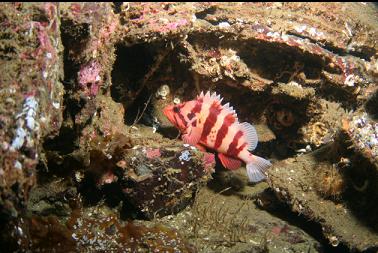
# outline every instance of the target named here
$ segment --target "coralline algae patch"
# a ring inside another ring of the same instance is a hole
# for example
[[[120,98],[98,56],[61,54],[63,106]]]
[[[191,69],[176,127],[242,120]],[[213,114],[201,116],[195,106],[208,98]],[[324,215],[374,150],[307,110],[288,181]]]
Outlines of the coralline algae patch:
[[[348,122],[349,126],[348,125],[347,130],[356,147],[363,151],[367,156],[372,158],[377,161],[378,159],[378,123],[373,121],[368,117],[367,113],[364,113],[353,116],[352,119]]]

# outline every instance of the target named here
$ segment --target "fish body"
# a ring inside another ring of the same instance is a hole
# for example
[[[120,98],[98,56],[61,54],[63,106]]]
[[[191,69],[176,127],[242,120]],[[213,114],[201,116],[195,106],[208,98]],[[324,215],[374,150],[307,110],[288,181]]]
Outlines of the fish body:
[[[269,161],[254,155],[250,152],[256,148],[258,141],[256,130],[252,125],[246,122],[240,123],[234,110],[228,103],[224,105],[221,104],[222,100],[218,94],[202,93],[194,100],[189,101],[176,105],[170,105],[164,108],[164,113],[172,124],[178,128],[182,134],[182,138],[184,142],[198,147],[204,146],[218,152],[218,156],[223,165],[227,168],[233,170],[241,167],[241,161],[246,162],[247,172],[248,176],[251,182],[257,182],[265,179],[265,171],[271,164]]]

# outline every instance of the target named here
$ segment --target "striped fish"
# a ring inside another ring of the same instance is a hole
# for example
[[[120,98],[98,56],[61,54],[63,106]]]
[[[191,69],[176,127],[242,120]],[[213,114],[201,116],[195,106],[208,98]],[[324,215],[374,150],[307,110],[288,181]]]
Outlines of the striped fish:
[[[265,171],[271,164],[269,161],[249,153],[256,148],[258,141],[256,130],[252,125],[246,122],[239,123],[236,113],[228,103],[224,105],[221,104],[222,100],[220,96],[215,93],[211,94],[208,92],[204,95],[202,91],[196,99],[176,105],[170,105],[164,108],[164,113],[171,123],[175,125],[181,132],[183,141],[188,144],[196,146],[202,150],[206,147],[218,152],[218,156],[222,164],[228,169],[235,170],[241,166],[241,161],[245,162],[249,179],[252,182],[258,182],[265,179]]]

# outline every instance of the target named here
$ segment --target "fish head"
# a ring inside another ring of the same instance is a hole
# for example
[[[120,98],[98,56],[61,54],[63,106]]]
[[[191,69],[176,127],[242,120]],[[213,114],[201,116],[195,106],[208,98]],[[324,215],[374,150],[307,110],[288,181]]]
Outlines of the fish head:
[[[184,118],[181,111],[182,109],[182,105],[180,104],[178,105],[169,105],[164,108],[163,111],[164,114],[172,124],[182,132],[186,130],[186,126],[187,126],[186,122],[185,117]]]

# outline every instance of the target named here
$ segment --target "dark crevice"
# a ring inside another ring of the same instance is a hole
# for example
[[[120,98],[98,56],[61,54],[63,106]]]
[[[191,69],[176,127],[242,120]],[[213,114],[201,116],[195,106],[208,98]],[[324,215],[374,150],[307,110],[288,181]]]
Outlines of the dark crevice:
[[[134,100],[137,98],[135,96],[140,87],[142,79],[148,72],[151,66],[154,62],[154,58],[156,54],[151,48],[145,44],[139,44],[129,47],[127,47],[120,45],[116,47],[116,55],[117,57],[113,67],[112,76],[112,80],[111,95],[113,99],[117,102],[121,102],[126,104],[130,104],[129,102]]]
[[[218,48],[227,49],[231,49],[235,50],[240,58],[249,68],[251,72],[265,79],[274,81],[286,83],[300,73],[303,72],[307,79],[319,79],[321,75],[321,72],[325,66],[324,60],[317,56],[312,55],[308,53],[302,53],[299,49],[275,43],[261,43],[261,41],[251,39],[251,40],[240,42],[244,45],[235,44],[235,41],[225,40],[220,41],[218,37],[213,35],[192,34],[188,39],[188,41],[191,45],[202,47],[202,50],[207,51],[209,55],[218,53],[213,50]]]
[[[140,123],[148,123],[148,116],[151,109],[150,103],[147,103],[150,97],[150,93],[147,86],[142,87],[144,78],[151,68],[155,60],[157,54],[153,48],[154,47],[148,47],[144,44],[138,44],[130,47],[126,47],[121,45],[117,47],[116,51],[117,59],[116,59],[112,73],[112,80],[111,95],[114,100],[123,104],[125,111],[125,122],[128,126],[134,124],[141,115]]]
[[[370,58],[375,54],[375,49],[365,48],[364,52],[360,51],[353,51],[347,50],[340,48],[334,46],[329,43],[325,42],[320,42],[310,37],[294,32],[287,32],[288,35],[295,36],[302,39],[307,40],[311,42],[336,55],[345,57],[346,56],[353,56],[370,62]]]
[[[364,107],[366,111],[372,119],[377,121],[378,119],[378,88],[369,98],[366,102],[364,106]]]
[[[123,3],[124,2],[113,2],[113,7],[114,13],[118,14],[121,13],[122,9],[121,11],[121,7]]]
[[[357,106],[357,103],[356,98],[353,94],[348,92],[340,87],[333,85],[328,83],[328,84],[323,85],[316,89],[316,95],[324,98],[329,101],[339,103],[344,109],[348,111],[355,110]]]
[[[63,123],[58,135],[53,138],[47,139],[44,141],[43,146],[46,151],[56,151],[61,155],[71,154],[78,147],[75,143],[78,136],[74,129],[74,125],[66,123],[71,119],[72,121],[75,117],[85,105],[85,101],[81,99],[72,98],[73,89],[75,88],[75,77],[74,77],[78,67],[69,57],[69,51],[72,46],[74,36],[67,31],[76,30],[72,29],[73,25],[72,21],[62,21],[61,30],[62,42],[64,47],[63,56],[63,61],[64,79],[62,82],[64,87],[65,93],[63,97],[63,104],[64,108],[63,115]],[[49,167],[59,167],[59,165],[54,161],[50,161]]]

